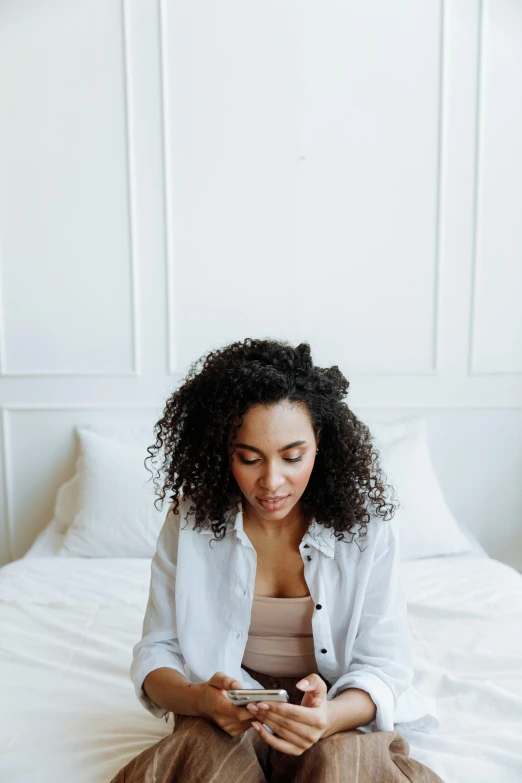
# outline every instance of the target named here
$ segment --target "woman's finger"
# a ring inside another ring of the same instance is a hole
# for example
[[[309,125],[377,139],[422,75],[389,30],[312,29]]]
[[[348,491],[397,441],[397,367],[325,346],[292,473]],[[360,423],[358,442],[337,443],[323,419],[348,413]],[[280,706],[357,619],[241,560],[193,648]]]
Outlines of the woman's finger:
[[[294,728],[287,723],[285,724],[274,719],[272,715],[268,715],[265,717],[259,718],[258,722],[267,726],[279,737],[286,740],[302,750],[307,749],[314,741],[312,735],[303,728],[303,724],[295,724]]]
[[[300,690],[305,691],[300,705],[307,707],[313,707],[317,706],[326,698],[327,692],[327,686],[323,679],[316,673],[313,673],[301,680],[298,686]]]
[[[309,745],[313,740],[313,730],[310,724],[299,722],[271,711],[264,712],[260,710],[256,718],[258,722],[263,723],[269,726],[280,736],[284,735],[288,739],[298,745]]]
[[[285,753],[292,755],[301,755],[303,748],[295,745],[287,740],[277,737],[269,733],[263,725],[259,722],[255,721],[252,725],[262,738],[272,747]]]
[[[245,707],[234,707],[236,719],[241,722],[249,720],[255,720],[257,716],[252,713]]]

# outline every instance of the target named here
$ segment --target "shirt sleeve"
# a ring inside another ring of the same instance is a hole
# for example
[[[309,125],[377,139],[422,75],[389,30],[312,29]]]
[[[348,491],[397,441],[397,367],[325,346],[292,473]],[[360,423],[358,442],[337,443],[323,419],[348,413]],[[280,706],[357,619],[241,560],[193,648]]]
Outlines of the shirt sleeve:
[[[185,667],[186,663],[179,644],[177,634],[175,595],[178,544],[181,504],[180,498],[179,512],[175,515],[170,507],[157,541],[156,550],[151,562],[151,576],[149,596],[143,623],[142,638],[133,649],[133,657],[130,673],[138,699],[146,709],[158,718],[168,716],[169,711],[154,703],[143,691],[143,682],[148,673],[160,667],[170,667],[186,676]]]
[[[367,692],[376,706],[376,718],[368,724],[357,728],[365,732],[376,731],[393,731],[395,709],[399,696],[412,684],[414,672],[412,665],[410,631],[402,576],[398,534],[388,521],[379,521],[378,537],[366,587],[358,630],[351,654],[351,661],[347,671],[333,685],[328,694],[328,699],[332,699],[348,688],[358,688]]]

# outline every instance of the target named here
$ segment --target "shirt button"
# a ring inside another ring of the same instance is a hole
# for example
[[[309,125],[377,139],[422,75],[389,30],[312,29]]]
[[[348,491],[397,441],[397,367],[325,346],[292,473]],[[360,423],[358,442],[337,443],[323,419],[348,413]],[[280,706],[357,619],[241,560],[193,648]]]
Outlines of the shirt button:
[[[306,544],[305,543],[304,548],[309,548],[309,546],[310,545]]]
[[[315,606],[317,607],[315,608],[320,610],[322,607],[320,604],[318,604]]]
[[[237,639],[239,639],[241,635],[241,634],[239,631],[237,634]]]
[[[307,556],[307,557],[310,562],[311,560],[312,559],[310,555]]]
[[[321,651],[322,653],[326,653],[327,651],[324,647]]]
[[[245,596],[247,594],[247,590],[245,588],[244,593]]]

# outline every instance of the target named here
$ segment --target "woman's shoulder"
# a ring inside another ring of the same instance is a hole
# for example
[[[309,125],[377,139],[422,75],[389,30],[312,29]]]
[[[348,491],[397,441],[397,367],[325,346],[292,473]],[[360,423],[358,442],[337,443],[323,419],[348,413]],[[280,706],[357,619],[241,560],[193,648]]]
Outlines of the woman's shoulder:
[[[174,543],[177,546],[180,530],[187,526],[187,515],[190,505],[181,494],[177,499],[177,510],[175,510],[175,501],[170,502],[166,512],[159,537],[159,541],[168,542],[171,547]]]
[[[336,554],[343,558],[359,561],[366,561],[373,558],[378,550],[389,547],[392,539],[396,535],[390,521],[375,515],[364,525],[359,525],[352,531],[343,533],[343,540],[341,540],[332,532],[337,539],[335,546]]]
[[[167,511],[166,518],[170,525],[175,525],[179,527],[180,523],[185,522],[188,518],[188,512],[190,509],[191,503],[184,495],[180,494],[177,498],[177,511],[174,509],[176,502],[173,500],[170,504]]]

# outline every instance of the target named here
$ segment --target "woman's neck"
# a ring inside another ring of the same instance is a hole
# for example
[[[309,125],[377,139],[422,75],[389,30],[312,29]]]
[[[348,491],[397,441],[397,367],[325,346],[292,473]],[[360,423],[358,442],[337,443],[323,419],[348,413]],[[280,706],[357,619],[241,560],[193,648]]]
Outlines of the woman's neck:
[[[268,542],[280,544],[299,544],[309,527],[310,518],[302,513],[299,506],[295,514],[295,509],[286,517],[280,520],[269,521],[256,514],[249,509],[246,509],[243,514],[243,526],[247,535],[251,534],[259,538],[260,537]]]

